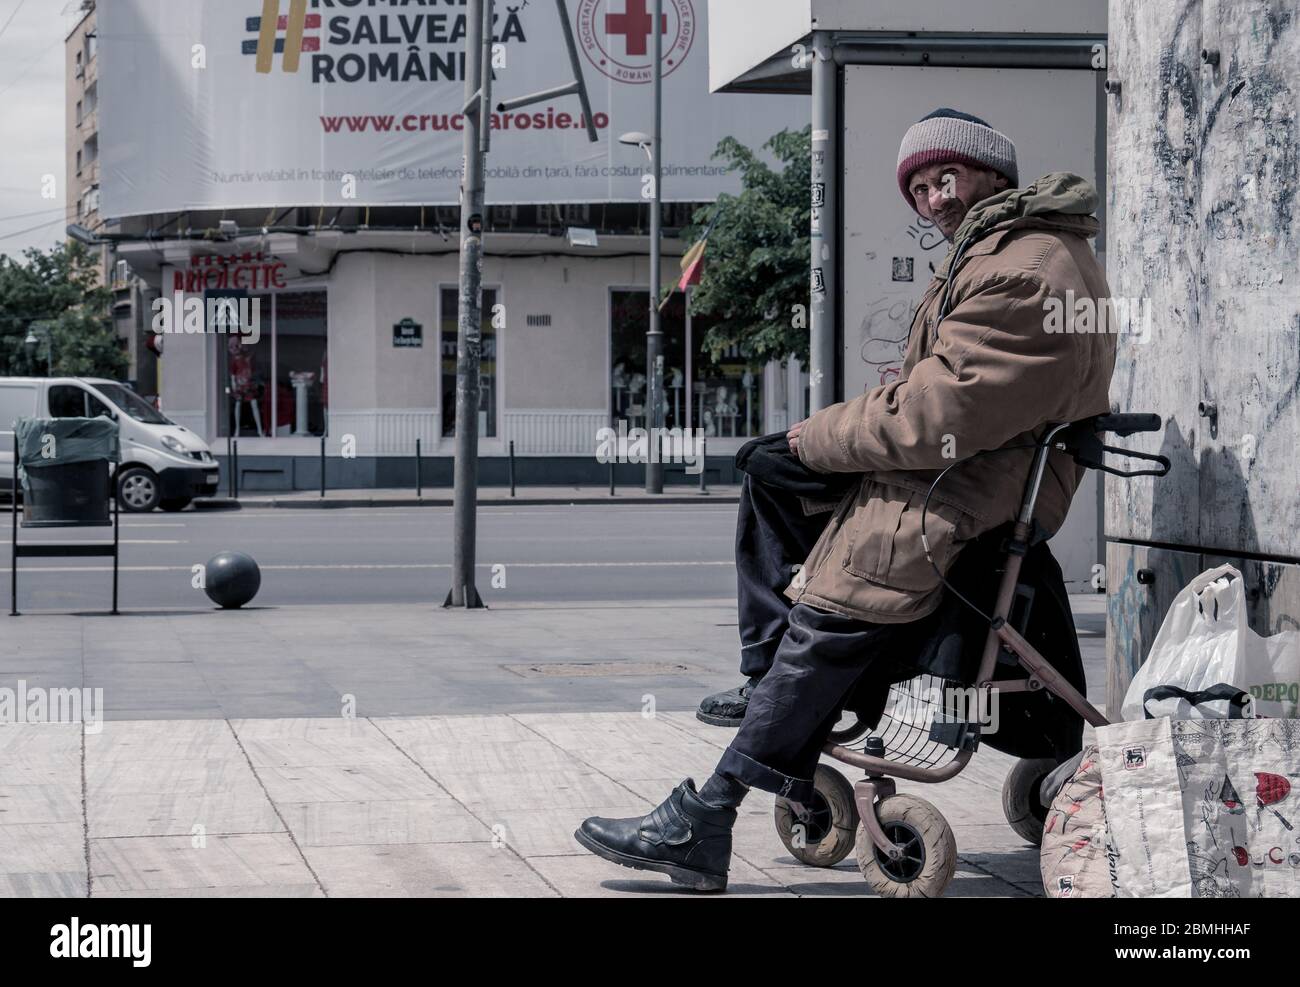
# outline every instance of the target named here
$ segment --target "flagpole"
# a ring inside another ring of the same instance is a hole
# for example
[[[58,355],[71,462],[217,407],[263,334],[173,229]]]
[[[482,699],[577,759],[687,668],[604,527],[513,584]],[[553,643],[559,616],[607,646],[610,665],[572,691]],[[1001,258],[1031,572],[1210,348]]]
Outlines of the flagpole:
[[[688,255],[692,251],[701,243],[706,241],[711,234],[721,213],[721,206],[719,205],[712,216],[703,233],[696,242],[688,251]],[[677,290],[685,290],[679,281],[669,292],[659,304],[660,312]],[[685,271],[685,267],[683,264],[683,278],[686,276]]]

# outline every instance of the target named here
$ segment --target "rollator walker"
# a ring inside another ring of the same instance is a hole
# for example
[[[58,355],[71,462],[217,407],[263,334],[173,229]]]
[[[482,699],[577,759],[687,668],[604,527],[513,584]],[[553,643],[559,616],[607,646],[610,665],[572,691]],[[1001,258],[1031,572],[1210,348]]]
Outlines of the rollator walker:
[[[866,776],[853,785],[832,766],[818,764],[810,805],[777,798],[774,818],[779,836],[792,855],[807,865],[830,867],[855,850],[860,873],[876,893],[892,897],[934,897],[942,895],[956,871],[957,849],[952,827],[933,804],[913,794],[897,792],[895,779],[931,784],[949,780],[965,769],[981,742],[981,723],[936,717],[935,691],[957,684],[925,674],[891,688],[885,714],[874,725],[856,721],[833,731],[823,752],[835,760],[863,770]],[[1025,598],[1026,587],[1020,581],[1022,562],[1038,535],[1033,514],[1051,451],[1068,452],[1078,464],[1123,477],[1167,475],[1171,466],[1167,458],[1101,444],[1100,433],[1109,432],[1122,436],[1160,430],[1161,418],[1151,414],[1106,414],[1072,423],[1049,423],[1038,440],[1020,510],[1005,542],[1002,575],[991,615],[957,594],[988,626],[974,683],[984,710],[996,693],[1046,692],[1067,704],[1088,724],[1101,727],[1109,721],[1025,637],[1029,608],[1016,604]],[[1003,783],[1003,809],[1014,831],[1034,845],[1040,844],[1047,811],[1038,794],[1042,781],[1059,761],[1052,759],[1020,759]],[[1105,452],[1160,464],[1156,469],[1121,470],[1104,464]],[[998,665],[1011,666],[1018,677],[994,679]]]

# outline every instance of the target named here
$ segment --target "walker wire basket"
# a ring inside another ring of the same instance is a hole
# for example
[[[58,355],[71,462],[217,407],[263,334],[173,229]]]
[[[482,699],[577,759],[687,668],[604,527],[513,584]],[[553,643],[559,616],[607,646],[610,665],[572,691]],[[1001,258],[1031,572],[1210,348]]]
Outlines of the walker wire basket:
[[[949,704],[950,690],[962,689],[959,683],[928,674],[923,674],[890,686],[883,714],[873,728],[848,710],[829,740],[850,750],[875,754],[893,762],[922,767],[938,767],[954,759],[961,746],[960,737],[954,738],[955,743],[947,743],[933,735],[949,727],[965,725],[954,718],[954,710]],[[877,740],[883,743],[884,753],[866,748]]]

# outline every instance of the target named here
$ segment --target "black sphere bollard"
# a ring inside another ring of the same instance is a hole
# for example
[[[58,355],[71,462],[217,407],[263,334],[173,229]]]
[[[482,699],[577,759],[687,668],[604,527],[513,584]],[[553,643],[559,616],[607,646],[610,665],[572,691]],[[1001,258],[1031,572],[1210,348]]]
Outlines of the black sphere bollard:
[[[212,601],[224,609],[237,609],[251,601],[259,590],[261,580],[259,567],[253,558],[242,552],[221,552],[208,561],[205,571],[204,591]]]

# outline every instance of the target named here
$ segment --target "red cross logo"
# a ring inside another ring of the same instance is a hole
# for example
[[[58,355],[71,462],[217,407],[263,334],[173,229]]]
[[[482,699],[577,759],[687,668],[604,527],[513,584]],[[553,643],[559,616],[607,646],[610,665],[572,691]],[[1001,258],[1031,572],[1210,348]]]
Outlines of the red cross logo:
[[[653,77],[652,52],[655,24],[653,8],[649,0],[576,0],[574,19],[576,39],[585,54],[601,73],[618,82],[636,85],[651,83]],[[658,26],[662,44],[662,73],[667,76],[680,67],[689,54],[698,31],[697,0],[663,0],[663,10]]]
[[[605,29],[608,34],[622,35],[625,40],[626,54],[642,56],[648,54],[648,40],[653,29],[654,18],[647,8],[647,0],[625,0],[625,11],[620,14],[606,13],[605,22]],[[665,13],[661,19],[660,34],[667,34],[668,18]]]

